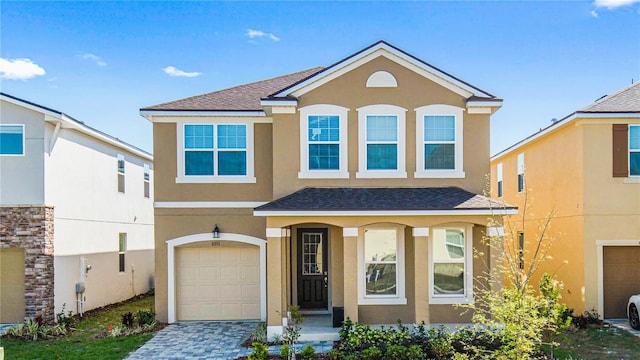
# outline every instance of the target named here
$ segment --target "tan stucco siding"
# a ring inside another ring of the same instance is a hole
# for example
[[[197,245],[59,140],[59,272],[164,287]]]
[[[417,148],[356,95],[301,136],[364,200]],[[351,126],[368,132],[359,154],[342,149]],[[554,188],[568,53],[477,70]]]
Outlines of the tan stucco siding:
[[[256,183],[176,183],[176,177],[178,173],[177,164],[177,146],[176,123],[158,123],[154,125],[154,135],[155,177],[154,181],[155,201],[159,202],[167,201],[272,201],[272,167],[271,124],[265,123],[254,123],[254,167]],[[218,118],[218,122],[225,121]]]
[[[298,108],[316,104],[331,104],[348,108],[348,160],[349,179],[298,179],[300,169],[300,114],[273,114],[274,197],[278,198],[305,187],[332,186],[372,186],[399,187],[422,186],[426,187],[457,186],[480,194],[486,186],[485,177],[489,172],[489,115],[470,115],[464,112],[464,169],[466,176],[462,179],[414,179],[416,167],[416,108],[434,104],[444,104],[465,108],[465,98],[439,85],[388,59],[380,57],[365,64],[300,96],[298,103]],[[406,109],[406,151],[405,156],[407,179],[356,179],[359,158],[358,145],[358,108],[375,104],[386,104],[398,106]],[[373,73],[381,70],[388,71],[396,77],[399,85],[395,88],[369,88],[365,86],[368,77]]]
[[[251,209],[155,209],[155,239],[156,309],[159,321],[167,322],[167,271],[168,267],[167,258],[167,246],[166,241],[188,235],[212,232],[213,227],[217,224],[222,232],[246,235],[265,239],[265,218],[254,217]]]

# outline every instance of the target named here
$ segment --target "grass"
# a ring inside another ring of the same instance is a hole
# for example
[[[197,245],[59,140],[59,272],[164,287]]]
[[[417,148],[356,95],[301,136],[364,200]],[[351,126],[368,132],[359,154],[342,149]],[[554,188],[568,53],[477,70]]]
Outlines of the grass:
[[[9,359],[40,359],[44,360],[53,359],[124,359],[129,353],[138,348],[154,336],[149,333],[132,335],[114,338],[110,337],[102,337],[110,325],[120,324],[122,315],[128,312],[134,313],[143,309],[154,309],[154,296],[146,294],[121,303],[90,311],[75,325],[75,330],[69,335],[56,339],[29,341],[20,339],[0,338],[0,346],[4,347],[5,357]]]
[[[564,338],[559,339],[560,347],[554,351],[555,357],[559,359],[580,359],[589,360],[593,359],[604,360],[637,359],[640,357],[640,337],[635,336],[628,332],[609,325],[599,326],[595,326],[580,330],[567,330],[563,333]]]

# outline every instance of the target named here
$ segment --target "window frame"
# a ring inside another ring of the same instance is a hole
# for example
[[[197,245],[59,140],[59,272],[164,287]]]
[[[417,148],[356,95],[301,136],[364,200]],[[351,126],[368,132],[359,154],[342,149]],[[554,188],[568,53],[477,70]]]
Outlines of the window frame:
[[[349,109],[341,106],[329,104],[317,104],[304,107],[299,109],[300,117],[300,170],[298,174],[298,178],[303,179],[326,178],[349,178],[348,163],[348,113]],[[339,169],[325,169],[313,170],[309,169],[309,145],[313,143],[308,142],[308,120],[309,116],[339,116],[339,133],[340,138],[338,142],[339,146]]]
[[[117,166],[117,187],[118,193],[120,193],[124,194],[126,191],[126,175],[125,177],[126,169],[126,165],[125,156],[122,154],[116,154]],[[122,169],[120,166],[121,161],[122,163]],[[122,188],[119,186],[122,185]]]
[[[498,163],[496,168],[497,182],[497,197],[500,198],[503,196],[503,165],[502,163]]]
[[[640,147],[632,149],[631,138],[631,129],[634,128],[638,128],[638,132],[640,132],[640,125],[636,124],[629,124],[628,127],[628,173],[628,177],[640,177],[640,171],[636,174],[632,174],[631,169],[631,154],[633,153],[637,153],[639,157],[640,155]]]
[[[406,113],[407,109],[394,105],[384,104],[375,104],[361,107],[357,109],[358,115],[358,140],[359,144],[358,167],[356,174],[356,178],[407,178],[406,165]],[[367,170],[367,117],[369,116],[396,116],[397,126],[397,169],[383,170]]]
[[[406,290],[406,282],[405,269],[406,265],[405,256],[405,236],[404,238],[405,227],[400,225],[390,224],[378,224],[364,227],[359,230],[357,247],[358,261],[357,260],[358,269],[357,273],[358,277],[358,305],[407,305]],[[381,230],[394,230],[396,233],[396,295],[367,295],[365,278],[366,276],[365,267],[367,263],[364,258],[365,250],[365,232],[370,229]]]
[[[26,154],[26,139],[25,128],[26,130],[25,124],[6,124],[2,123],[4,124],[0,124],[0,129],[4,127],[14,127],[16,126],[21,128],[22,142],[22,148],[20,153],[18,154],[5,154],[0,152],[0,156],[13,157],[18,157],[25,156]]]
[[[150,172],[150,165],[144,162],[143,167],[143,197],[148,198],[150,198],[151,191],[150,182],[150,177],[151,179]]]
[[[429,304],[460,304],[469,303],[474,301],[473,292],[473,224],[447,224],[449,225],[433,227],[430,230],[428,245],[428,282]],[[434,258],[434,235],[436,230],[453,230],[462,231],[465,243],[463,260],[461,262],[451,261],[451,263],[460,263],[464,264],[464,273],[463,277],[464,281],[463,290],[463,294],[435,294],[434,287],[435,280],[434,277],[434,265],[436,262]]]
[[[118,267],[119,273],[122,273],[126,272],[126,263],[127,241],[127,233],[119,233],[118,240]]]
[[[520,231],[519,233],[518,231],[518,250],[519,268],[520,270],[524,270],[524,264],[525,266],[524,259],[524,252],[525,240],[524,236],[525,236],[524,232]]]
[[[519,193],[524,191],[525,189],[525,176],[524,153],[519,153],[517,156],[517,190]]]
[[[254,122],[241,118],[227,118],[213,120],[209,119],[198,121],[194,119],[176,122],[177,154],[176,183],[256,183],[256,179],[254,175]],[[217,157],[219,152],[217,144],[218,125],[244,125],[246,132],[246,175],[217,175],[218,171],[218,161]],[[186,175],[186,164],[185,157],[186,151],[192,151],[185,148],[184,137],[184,130],[187,125],[211,125],[214,127],[213,138],[213,157],[214,175]]]
[[[415,108],[416,116],[416,170],[414,174],[414,178],[465,178],[464,165],[464,131],[463,124],[464,120],[463,115],[464,109],[460,107],[443,104],[434,104]],[[454,116],[455,133],[454,148],[455,150],[454,169],[425,169],[424,145],[432,143],[444,143],[440,142],[425,141],[424,121],[426,116]]]

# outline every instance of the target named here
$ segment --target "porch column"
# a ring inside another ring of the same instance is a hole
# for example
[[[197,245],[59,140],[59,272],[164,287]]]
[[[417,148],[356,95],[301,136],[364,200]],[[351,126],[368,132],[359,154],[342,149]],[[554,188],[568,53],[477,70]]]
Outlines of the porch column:
[[[505,232],[503,227],[495,226],[490,226],[486,228],[486,233],[489,240],[488,253],[489,251],[489,265],[491,273],[494,274],[495,267],[502,265],[504,260],[504,244],[503,244]],[[504,281],[504,277],[502,273],[500,279],[495,279],[489,284],[491,291],[499,291],[502,289]]]
[[[286,249],[287,229],[279,228],[267,228],[266,232],[267,242],[267,328],[269,338],[282,334],[282,318],[286,316],[286,265],[285,261],[286,257],[284,253]]]
[[[348,316],[353,322],[358,322],[358,283],[357,279],[358,273],[358,256],[357,252],[358,228],[343,228],[343,250],[344,304],[344,311],[345,321]]]
[[[414,274],[415,304],[415,323],[420,324],[423,320],[426,324],[430,323],[429,300],[428,273],[433,270],[428,269],[428,250],[429,230],[428,226],[423,228],[413,228],[412,233],[414,240]]]

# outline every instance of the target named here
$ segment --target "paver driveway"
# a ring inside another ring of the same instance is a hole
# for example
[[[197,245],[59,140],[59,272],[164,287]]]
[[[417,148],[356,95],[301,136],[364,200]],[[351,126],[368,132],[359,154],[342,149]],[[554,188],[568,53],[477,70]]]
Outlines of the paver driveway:
[[[130,355],[127,359],[134,360],[141,360],[156,359],[161,360],[176,359],[234,359],[239,356],[244,356],[249,354],[252,350],[243,348],[239,345],[256,329],[258,322],[212,322],[199,321],[195,322],[184,322],[171,324],[160,331],[148,342]]]

